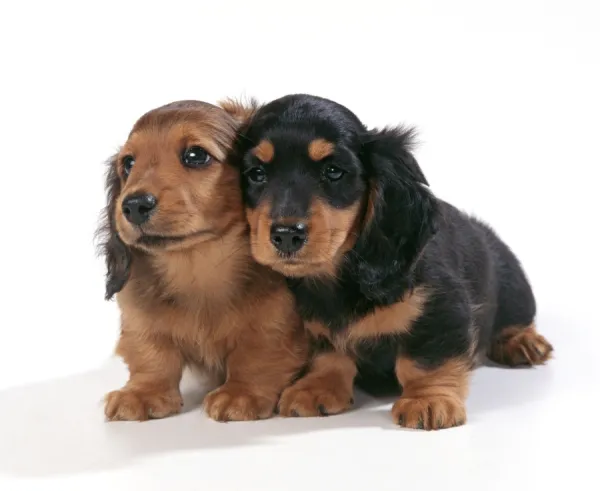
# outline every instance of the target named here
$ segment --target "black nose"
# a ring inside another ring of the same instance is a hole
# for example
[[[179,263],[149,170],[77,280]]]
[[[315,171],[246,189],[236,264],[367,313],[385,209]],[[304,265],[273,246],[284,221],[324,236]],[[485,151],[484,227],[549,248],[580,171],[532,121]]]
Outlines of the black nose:
[[[276,248],[283,253],[289,254],[299,251],[304,245],[307,238],[307,230],[305,225],[301,223],[294,225],[286,225],[274,224],[271,228],[271,241]]]
[[[157,202],[156,198],[150,194],[134,194],[126,197],[122,203],[122,210],[124,215],[129,222],[136,225],[140,225],[147,221],[154,210],[156,206]]]

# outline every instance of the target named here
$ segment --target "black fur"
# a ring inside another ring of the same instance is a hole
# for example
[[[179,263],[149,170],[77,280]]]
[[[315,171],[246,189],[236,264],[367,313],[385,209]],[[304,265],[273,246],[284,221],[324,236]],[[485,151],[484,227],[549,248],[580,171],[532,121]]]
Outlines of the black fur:
[[[121,190],[121,182],[117,170],[115,159],[117,157],[112,157],[107,164],[106,181],[105,185],[107,194],[107,204],[103,213],[102,221],[98,233],[101,237],[100,252],[104,256],[107,270],[105,288],[105,297],[108,301],[123,288],[129,277],[131,261],[131,253],[129,249],[122,241],[118,235],[114,222],[116,202]]]
[[[413,130],[400,128],[369,130],[347,109],[332,101],[307,95],[291,95],[263,106],[241,132],[236,151],[239,164],[246,171],[254,165],[249,150],[265,137],[274,143],[276,162],[269,171],[273,173],[265,186],[256,186],[243,177],[242,186],[246,206],[253,209],[268,199],[274,216],[304,216],[307,212],[307,205],[316,194],[335,208],[345,208],[370,194],[373,198],[373,217],[363,228],[352,250],[346,253],[334,279],[308,278],[288,278],[303,319],[321,321],[334,333],[342,333],[350,323],[380,307],[398,302],[404,294],[419,286],[426,286],[429,296],[422,315],[413,325],[409,334],[382,337],[359,346],[357,361],[358,379],[374,385],[373,379],[392,379],[394,364],[399,355],[407,356],[423,367],[434,367],[454,357],[466,356],[474,344],[481,350],[486,350],[496,332],[509,325],[526,326],[533,322],[536,312],[534,296],[517,258],[489,227],[437,198],[429,191],[427,180],[411,152]],[[318,181],[317,164],[307,161],[305,148],[314,138],[324,138],[336,144],[331,162],[348,172],[343,181],[332,185]]]
[[[411,270],[426,243],[435,231],[435,222],[439,205],[424,186],[428,184],[416,161],[409,151],[414,131],[400,128],[380,131],[370,131],[362,137],[361,158],[374,195],[374,216],[359,238],[353,251],[352,278],[366,298],[382,305],[394,303],[410,284]],[[402,277],[406,282],[397,280]]]

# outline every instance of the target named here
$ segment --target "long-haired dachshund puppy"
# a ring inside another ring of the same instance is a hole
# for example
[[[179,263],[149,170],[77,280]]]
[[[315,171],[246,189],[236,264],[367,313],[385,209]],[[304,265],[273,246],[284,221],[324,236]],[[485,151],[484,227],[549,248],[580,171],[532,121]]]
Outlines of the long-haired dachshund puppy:
[[[481,352],[505,366],[541,364],[549,358],[553,347],[534,329],[536,306],[530,285],[516,257],[489,227],[433,196],[424,175],[411,152],[412,130],[400,128],[368,130],[350,110],[329,100],[306,95],[290,95],[261,106],[241,131],[235,153],[243,172],[242,189],[251,231],[252,252],[257,261],[285,274],[307,328],[313,334],[316,353],[306,375],[284,391],[279,404],[280,415],[307,416],[341,412],[351,405],[354,381],[369,389],[392,380],[403,389],[392,410],[394,421],[409,428],[440,429],[465,423],[465,402],[470,371]]]
[[[116,295],[121,312],[121,333],[116,350],[128,365],[130,377],[124,388],[107,394],[104,414],[111,420],[141,420],[164,417],[179,412],[182,404],[179,386],[185,365],[193,365],[218,376],[224,384],[206,396],[204,406],[209,416],[217,420],[250,420],[269,417],[273,413],[282,390],[293,381],[308,359],[308,343],[290,293],[282,276],[252,260],[248,232],[239,186],[239,172],[225,160],[245,108],[225,103],[225,109],[201,102],[181,101],[148,112],[137,121],[123,147],[110,161],[107,177],[108,202],[103,227],[105,238],[102,248],[107,266],[106,297]]]

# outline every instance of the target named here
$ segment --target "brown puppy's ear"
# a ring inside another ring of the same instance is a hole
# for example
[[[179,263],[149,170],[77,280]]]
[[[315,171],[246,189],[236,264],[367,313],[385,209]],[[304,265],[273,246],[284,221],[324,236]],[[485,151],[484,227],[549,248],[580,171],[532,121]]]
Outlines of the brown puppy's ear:
[[[243,124],[247,123],[254,115],[259,107],[258,101],[251,97],[246,103],[232,98],[227,98],[218,102],[218,105],[234,118],[238,123]]]
[[[370,186],[365,222],[355,247],[358,258],[356,276],[364,294],[376,298],[393,294],[394,290],[410,287],[410,277],[415,263],[427,242],[435,234],[438,211],[437,201],[426,187],[428,183],[410,150],[414,133],[412,129],[398,128],[369,131],[363,136],[361,158],[368,174]]]
[[[104,256],[107,270],[106,275],[106,289],[105,298],[108,300],[121,290],[129,278],[131,259],[131,253],[129,248],[120,238],[117,233],[115,223],[115,217],[116,203],[121,191],[121,182],[117,172],[116,163],[116,155],[109,160],[106,176],[106,182],[107,204],[104,211],[102,221],[98,232],[102,239],[100,246],[102,255]]]

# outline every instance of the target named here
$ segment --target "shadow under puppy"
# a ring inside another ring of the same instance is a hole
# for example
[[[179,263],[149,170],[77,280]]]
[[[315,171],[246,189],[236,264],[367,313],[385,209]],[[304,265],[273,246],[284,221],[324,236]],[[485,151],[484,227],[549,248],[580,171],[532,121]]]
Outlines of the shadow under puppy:
[[[106,395],[105,415],[111,420],[141,420],[164,417],[180,411],[182,404],[179,386],[184,366],[193,365],[217,376],[223,384],[205,397],[204,406],[209,416],[217,420],[252,420],[271,416],[282,390],[293,381],[308,359],[308,342],[283,277],[252,259],[237,170],[226,162],[226,156],[246,109],[228,103],[224,109],[203,102],[179,101],[150,111],[136,122],[125,144],[110,161],[107,177],[108,202],[103,229],[105,236],[103,247],[107,268],[106,298],[116,295],[121,312],[121,332],[116,351],[128,365],[131,377],[124,387]]]
[[[307,95],[290,95],[262,106],[241,130],[235,154],[243,173],[242,187],[251,233],[252,252],[257,261],[285,274],[307,328],[313,335],[316,352],[307,375],[283,392],[279,405],[280,415],[309,416],[341,412],[351,405],[354,381],[368,390],[392,381],[403,390],[392,411],[396,422],[407,427],[434,429],[464,424],[469,374],[480,354],[487,353],[491,359],[508,366],[541,364],[549,358],[553,347],[534,329],[536,306],[533,293],[517,258],[489,227],[432,195],[425,177],[411,152],[412,130],[400,128],[368,130],[350,110],[332,101]]]

